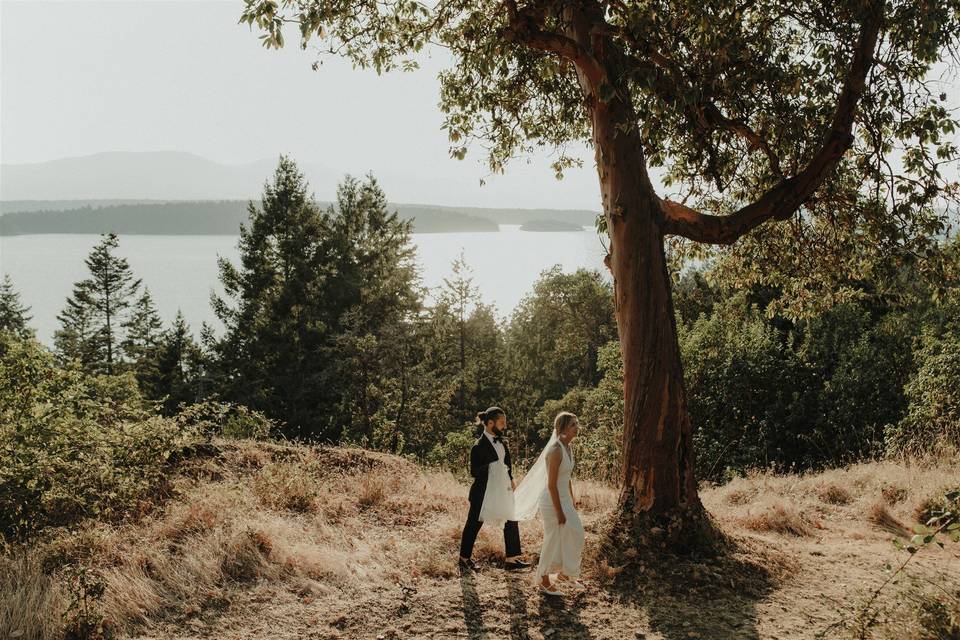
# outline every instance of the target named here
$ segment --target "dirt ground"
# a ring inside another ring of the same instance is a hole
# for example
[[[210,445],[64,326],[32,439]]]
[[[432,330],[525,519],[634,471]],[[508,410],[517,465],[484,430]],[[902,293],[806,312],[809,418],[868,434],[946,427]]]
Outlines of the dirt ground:
[[[750,640],[755,639],[832,638],[845,636],[843,629],[830,626],[851,615],[847,609],[863,602],[867,591],[884,581],[883,564],[903,559],[888,543],[871,543],[866,550],[860,541],[826,543],[823,538],[792,544],[788,550],[760,535],[739,541],[750,550],[713,561],[676,564],[667,583],[653,575],[634,594],[600,586],[588,577],[585,592],[571,590],[562,598],[541,597],[530,583],[530,572],[507,572],[491,561],[483,564],[479,573],[444,579],[423,579],[370,590],[347,602],[301,595],[279,585],[263,583],[242,594],[224,611],[168,622],[142,638],[410,638],[622,639],[676,640],[693,638]],[[923,575],[934,575],[955,594],[960,595],[960,553],[932,552],[914,561]],[[891,612],[876,637],[901,638],[910,625],[908,611]]]

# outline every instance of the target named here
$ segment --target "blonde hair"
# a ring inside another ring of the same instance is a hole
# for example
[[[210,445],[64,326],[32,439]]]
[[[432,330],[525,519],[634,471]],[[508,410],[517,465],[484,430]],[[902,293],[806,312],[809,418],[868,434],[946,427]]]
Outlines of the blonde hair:
[[[563,411],[558,413],[554,421],[554,430],[557,435],[559,435],[570,426],[579,423],[578,419],[576,415],[567,411]]]

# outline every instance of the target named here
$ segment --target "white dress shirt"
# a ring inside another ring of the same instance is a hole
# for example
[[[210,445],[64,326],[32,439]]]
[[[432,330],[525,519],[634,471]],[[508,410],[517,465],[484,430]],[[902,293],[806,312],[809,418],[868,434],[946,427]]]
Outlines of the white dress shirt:
[[[503,446],[502,442],[494,442],[494,435],[484,429],[484,434],[490,441],[497,453],[500,460],[503,461],[505,456],[504,446]]]

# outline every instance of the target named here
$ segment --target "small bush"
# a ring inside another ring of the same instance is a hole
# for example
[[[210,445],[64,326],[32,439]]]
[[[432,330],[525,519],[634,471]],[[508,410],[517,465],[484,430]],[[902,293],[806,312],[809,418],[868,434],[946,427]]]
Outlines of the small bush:
[[[960,640],[960,607],[955,600],[950,607],[935,597],[928,596],[921,599],[916,608],[917,621],[924,632],[924,637],[933,640]]]
[[[922,499],[916,506],[914,510],[914,518],[917,523],[926,525],[933,518],[941,514],[944,510],[960,508],[960,505],[957,505],[955,500],[951,500],[949,496],[954,492],[960,491],[960,486],[952,488],[948,487],[943,487],[934,494]]]
[[[897,485],[885,484],[881,489],[881,494],[888,505],[894,506],[906,499],[908,492],[906,488]]]
[[[64,636],[66,640],[92,640],[106,637],[108,630],[105,625],[101,602],[107,585],[98,573],[84,566],[68,566],[67,572],[70,600],[63,616],[64,626]]]
[[[171,455],[195,436],[176,421],[152,415],[141,397],[133,374],[89,376],[75,362],[59,368],[50,352],[35,340],[20,340],[5,332],[0,332],[0,538],[21,538],[52,526],[68,525],[84,517],[117,518],[142,501],[166,489],[166,464]]]
[[[426,457],[427,464],[444,469],[456,474],[465,475],[469,469],[469,459],[470,451],[476,439],[475,426],[469,425],[457,430],[446,433],[443,437],[441,442],[435,444]]]
[[[177,421],[187,429],[208,437],[218,436],[230,439],[264,439],[279,431],[280,425],[260,412],[238,404],[213,400],[207,400],[202,402],[182,406],[176,417]]]

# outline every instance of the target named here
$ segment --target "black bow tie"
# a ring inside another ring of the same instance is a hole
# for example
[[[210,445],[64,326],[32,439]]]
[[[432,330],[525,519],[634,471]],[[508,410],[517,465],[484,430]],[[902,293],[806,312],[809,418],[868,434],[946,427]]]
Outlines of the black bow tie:
[[[496,443],[500,443],[502,442],[502,438],[499,436],[494,436],[493,438],[493,442]]]

